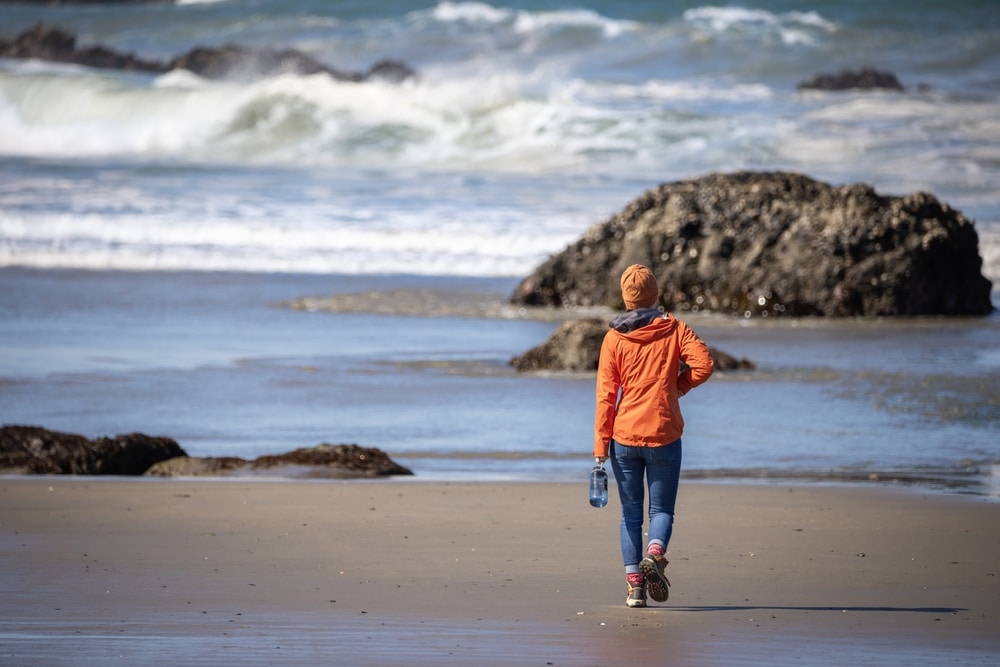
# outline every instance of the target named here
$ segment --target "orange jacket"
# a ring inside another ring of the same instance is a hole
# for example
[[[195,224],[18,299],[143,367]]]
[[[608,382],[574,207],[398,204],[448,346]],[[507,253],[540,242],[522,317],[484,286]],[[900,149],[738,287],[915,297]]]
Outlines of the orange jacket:
[[[608,331],[602,343],[597,377],[594,456],[608,457],[610,440],[633,446],[660,446],[672,443],[681,436],[684,424],[678,399],[691,389],[705,382],[713,372],[714,365],[707,347],[687,325],[667,314],[658,316],[651,312],[652,321],[631,331],[622,322],[629,318],[635,320],[642,311],[632,311],[612,321],[613,328]],[[689,367],[679,373],[681,360]]]

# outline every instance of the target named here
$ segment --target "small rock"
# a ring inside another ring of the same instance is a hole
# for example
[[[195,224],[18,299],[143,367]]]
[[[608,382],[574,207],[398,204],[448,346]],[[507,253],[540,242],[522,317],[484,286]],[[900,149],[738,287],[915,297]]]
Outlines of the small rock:
[[[811,79],[798,84],[798,89],[803,90],[808,89],[830,91],[861,90],[871,90],[875,89],[897,91],[905,91],[904,87],[893,73],[878,70],[871,68],[864,68],[856,71],[846,70],[833,74],[821,74]]]
[[[596,371],[599,360],[601,344],[609,328],[608,322],[600,319],[589,318],[565,322],[542,344],[510,360],[509,364],[519,371],[591,372]],[[710,351],[716,370],[751,370],[755,368],[755,364],[746,358],[740,359],[719,350],[710,347]]]

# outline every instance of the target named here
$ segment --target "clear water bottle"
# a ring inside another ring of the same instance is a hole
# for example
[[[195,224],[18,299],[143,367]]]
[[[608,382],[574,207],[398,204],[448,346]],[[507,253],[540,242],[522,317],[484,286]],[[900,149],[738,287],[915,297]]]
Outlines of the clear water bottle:
[[[608,503],[608,476],[602,465],[595,465],[590,476],[590,505],[596,508],[602,508]]]

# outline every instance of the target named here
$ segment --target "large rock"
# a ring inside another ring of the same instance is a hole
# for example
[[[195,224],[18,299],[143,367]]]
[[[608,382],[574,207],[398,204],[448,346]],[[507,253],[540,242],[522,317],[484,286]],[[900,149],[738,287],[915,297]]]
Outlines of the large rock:
[[[0,57],[20,59],[33,59],[82,65],[97,68],[144,72],[156,74],[178,69],[185,69],[206,78],[248,80],[283,74],[307,75],[324,73],[338,80],[356,82],[377,79],[398,82],[415,75],[414,71],[403,63],[392,60],[379,61],[366,72],[348,72],[329,67],[309,55],[292,49],[280,50],[254,50],[235,45],[209,48],[198,47],[167,62],[142,59],[131,53],[120,53],[101,46],[77,48],[76,36],[68,31],[38,23],[12,40],[0,39]]]
[[[744,316],[986,315],[992,311],[990,282],[982,275],[977,233],[972,222],[930,194],[919,192],[900,197],[878,195],[869,185],[857,184],[835,187],[795,173],[723,173],[662,185],[644,193],[611,218],[592,227],[580,239],[546,261],[516,287],[510,302],[522,305],[623,307],[619,286],[620,273],[631,263],[651,266],[660,283],[660,305],[676,312],[706,310]]]
[[[157,462],[186,455],[183,449],[171,438],[153,437],[138,433],[90,440],[80,435],[51,431],[40,427],[11,425],[0,428],[0,472],[25,474],[134,475],[140,475]]]
[[[259,475],[306,478],[340,478],[377,477],[395,475],[413,475],[412,471],[396,463],[386,454],[378,449],[349,444],[333,445],[324,443],[312,448],[300,448],[284,454],[262,456],[250,461],[237,457],[201,458],[184,456],[159,463],[149,469],[145,475],[165,477],[188,476],[210,476]]]
[[[608,320],[589,318],[566,322],[554,331],[552,335],[542,344],[510,360],[509,364],[519,371],[593,372],[597,370],[602,342],[609,328]],[[710,351],[716,370],[724,371],[735,370],[751,370],[755,368],[755,364],[745,358],[739,359],[723,351],[710,347]]]

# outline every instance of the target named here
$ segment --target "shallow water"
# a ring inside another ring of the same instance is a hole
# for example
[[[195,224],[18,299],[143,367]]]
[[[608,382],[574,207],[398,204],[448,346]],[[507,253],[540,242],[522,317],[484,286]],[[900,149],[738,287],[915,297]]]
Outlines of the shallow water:
[[[96,437],[136,431],[174,437],[191,456],[254,456],[327,442],[380,447],[423,479],[584,479],[590,467],[593,409],[592,374],[517,374],[508,360],[543,342],[563,318],[552,312],[519,314],[501,304],[514,285],[511,280],[396,276],[367,277],[270,274],[89,272],[6,269],[0,271],[0,419],[7,424],[32,424]],[[996,496],[1000,452],[1000,316],[974,319],[748,321],[710,316],[688,320],[710,345],[757,363],[755,372],[722,372],[684,399],[686,475],[699,478],[772,479],[778,477],[823,481],[895,481],[953,488]],[[375,313],[294,309],[288,304],[302,297],[334,297],[332,304],[381,303]],[[383,291],[401,304],[395,316],[391,302],[374,296]]]
[[[976,221],[985,276],[1000,284],[1000,157],[997,4],[993,2],[850,3],[760,0],[744,7],[677,2],[587,0],[558,6],[545,1],[362,3],[332,0],[228,0],[146,5],[0,5],[0,23],[11,36],[41,21],[76,33],[80,47],[100,45],[146,58],[167,59],[196,47],[234,43],[253,48],[295,48],[340,69],[364,69],[383,57],[402,58],[420,75],[401,85],[343,83],[329,77],[285,75],[250,81],[209,81],[180,70],[157,76],[10,59],[0,61],[0,422],[35,424],[94,437],[136,431],[174,437],[191,455],[260,455],[332,441],[380,447],[423,478],[584,479],[591,466],[592,376],[517,375],[507,361],[545,340],[565,313],[520,313],[502,303],[518,278],[657,183],[745,169],[795,171],[836,185],[864,181],[886,196],[927,190]],[[721,373],[684,400],[686,469],[690,477],[841,481],[896,480],[1000,496],[1000,339],[997,316],[977,320],[821,321],[768,322],[699,317],[690,321],[711,345],[758,363],[754,373]],[[796,84],[817,74],[874,65],[898,74],[906,92],[799,92]],[[327,300],[326,307],[295,309],[305,296]]]

